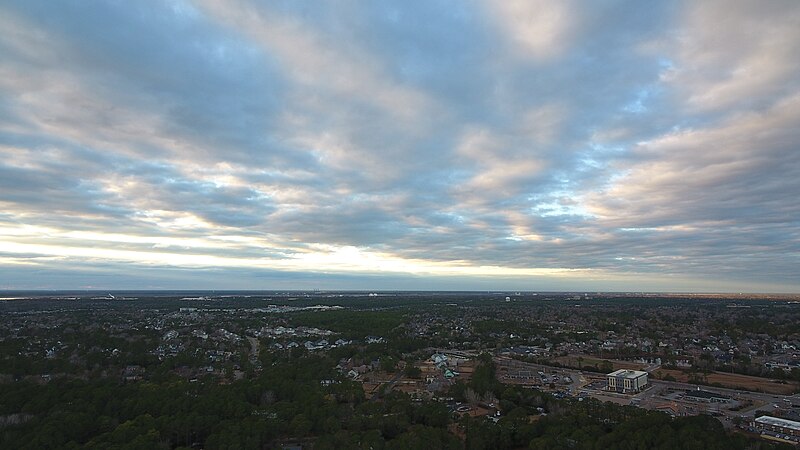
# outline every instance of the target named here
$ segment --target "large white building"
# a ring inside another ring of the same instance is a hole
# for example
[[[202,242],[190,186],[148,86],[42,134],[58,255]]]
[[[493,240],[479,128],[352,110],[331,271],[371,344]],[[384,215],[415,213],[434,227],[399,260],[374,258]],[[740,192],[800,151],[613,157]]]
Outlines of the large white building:
[[[648,373],[643,371],[621,369],[607,374],[608,390],[625,393],[633,393],[640,392],[648,383]]]
[[[794,442],[800,442],[800,422],[769,416],[762,416],[755,419],[752,424],[756,429],[771,436]]]

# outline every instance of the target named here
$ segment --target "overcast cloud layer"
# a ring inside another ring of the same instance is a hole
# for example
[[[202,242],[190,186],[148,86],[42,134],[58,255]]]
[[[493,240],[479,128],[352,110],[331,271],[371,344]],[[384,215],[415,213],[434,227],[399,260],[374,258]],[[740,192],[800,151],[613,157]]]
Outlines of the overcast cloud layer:
[[[250,2],[243,0],[104,2],[20,0],[0,3],[0,289],[61,288],[527,289],[531,290],[800,291],[800,6],[796,0],[651,2],[633,1],[554,1]]]

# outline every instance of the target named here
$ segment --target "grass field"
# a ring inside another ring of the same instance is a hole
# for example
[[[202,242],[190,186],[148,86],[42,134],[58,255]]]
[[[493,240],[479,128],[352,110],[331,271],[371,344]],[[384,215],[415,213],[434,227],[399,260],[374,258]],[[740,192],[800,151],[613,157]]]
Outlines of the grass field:
[[[706,382],[711,385],[718,383],[720,385],[727,388],[740,389],[776,394],[791,394],[800,390],[798,383],[789,381],[784,383],[765,378],[737,374],[718,372],[713,372],[706,375]],[[689,374],[679,370],[663,369],[657,369],[653,374],[660,378],[670,375],[680,382],[688,382],[690,377]]]
[[[606,359],[602,359],[586,355],[571,354],[552,359],[562,365],[571,367],[581,369],[585,366],[593,366],[602,367],[603,362],[607,361],[607,362],[611,363],[613,370],[624,369],[637,370],[641,370],[647,365],[628,361],[622,361]]]

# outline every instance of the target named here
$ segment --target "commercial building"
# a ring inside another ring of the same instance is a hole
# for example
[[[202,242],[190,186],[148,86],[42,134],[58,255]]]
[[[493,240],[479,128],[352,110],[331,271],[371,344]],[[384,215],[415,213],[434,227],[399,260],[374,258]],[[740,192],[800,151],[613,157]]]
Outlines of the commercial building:
[[[687,400],[698,402],[719,403],[726,403],[732,401],[730,397],[720,394],[713,392],[701,390],[699,388],[696,390],[686,390],[683,397]]]
[[[769,416],[763,416],[756,418],[753,422],[753,427],[760,431],[761,433],[791,441],[796,442],[800,441],[800,422]]]
[[[607,375],[607,390],[625,393],[634,393],[639,392],[647,386],[648,382],[648,373],[643,371],[620,369]]]

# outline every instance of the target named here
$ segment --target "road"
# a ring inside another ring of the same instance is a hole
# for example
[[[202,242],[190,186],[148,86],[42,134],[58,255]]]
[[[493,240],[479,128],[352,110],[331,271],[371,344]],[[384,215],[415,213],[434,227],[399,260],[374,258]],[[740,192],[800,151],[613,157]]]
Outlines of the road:
[[[247,340],[249,341],[251,348],[250,356],[251,360],[256,360],[259,358],[260,348],[260,343],[258,339],[254,337],[248,336],[247,335]]]
[[[788,406],[783,400],[788,398],[790,402],[796,404],[800,403],[800,394],[795,394],[791,396],[769,394],[740,390],[725,388],[705,386],[701,386],[694,384],[656,380],[651,380],[652,387],[662,386],[673,389],[680,390],[697,390],[699,388],[705,391],[717,393],[725,395],[737,400],[748,399],[752,400],[756,405],[746,410],[740,411],[731,411],[732,415],[746,416],[751,417],[754,415],[756,410],[760,410],[770,412],[776,409],[774,405],[778,405],[778,409],[782,409]],[[760,402],[764,406],[757,406]]]

